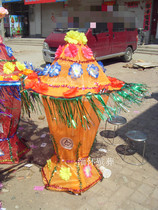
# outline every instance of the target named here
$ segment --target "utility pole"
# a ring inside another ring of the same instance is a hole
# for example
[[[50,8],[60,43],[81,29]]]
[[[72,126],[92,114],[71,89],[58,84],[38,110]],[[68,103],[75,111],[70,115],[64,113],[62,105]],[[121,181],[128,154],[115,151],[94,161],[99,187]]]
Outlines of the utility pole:
[[[5,38],[4,33],[4,19],[2,17],[1,22],[1,36],[3,40],[3,43],[5,41],[4,38]],[[0,0],[0,7],[2,7],[2,0]]]

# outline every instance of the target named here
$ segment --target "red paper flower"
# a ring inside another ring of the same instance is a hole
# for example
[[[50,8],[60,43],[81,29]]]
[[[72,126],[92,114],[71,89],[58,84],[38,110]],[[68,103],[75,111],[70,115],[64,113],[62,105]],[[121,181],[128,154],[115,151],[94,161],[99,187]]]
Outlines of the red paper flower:
[[[108,79],[109,79],[111,83],[111,87],[116,88],[117,88],[121,89],[125,83],[124,82],[117,79],[116,78],[108,77]]]
[[[76,96],[74,95],[78,92],[77,87],[75,88],[73,88],[63,93],[64,97],[68,98],[69,97]]]
[[[63,46],[59,45],[59,46],[56,51],[55,56],[55,58],[58,58],[61,54],[63,50]]]
[[[89,59],[93,56],[93,52],[92,51],[88,46],[84,46],[83,48],[82,46],[82,52],[85,58]]]
[[[104,93],[107,92],[108,88],[107,89],[107,85],[99,85],[97,89],[98,94],[100,92]]]
[[[78,49],[75,44],[69,44],[69,46],[65,49],[64,54],[65,52],[65,56],[70,57],[75,57],[77,55],[78,51]]]
[[[31,89],[35,86],[37,82],[35,81],[30,81],[25,84],[25,89]]]
[[[38,75],[34,72],[30,74],[28,74],[28,79],[32,80],[38,78]]]
[[[48,91],[48,85],[44,83],[36,83],[35,88],[34,88],[37,92],[41,92],[42,91],[43,92],[44,90],[44,92]]]

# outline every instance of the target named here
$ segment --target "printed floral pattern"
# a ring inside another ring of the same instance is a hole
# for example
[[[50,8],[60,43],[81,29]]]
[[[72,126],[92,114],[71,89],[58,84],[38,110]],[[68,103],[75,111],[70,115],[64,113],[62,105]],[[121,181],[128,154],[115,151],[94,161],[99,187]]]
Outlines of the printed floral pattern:
[[[59,174],[59,175],[61,178],[62,179],[66,181],[68,181],[72,175],[71,171],[70,173],[70,168],[66,167],[61,167]]]
[[[72,76],[70,77],[73,78],[80,78],[83,73],[83,69],[81,68],[81,64],[75,63],[73,63],[70,68],[69,71],[68,75]]]
[[[92,175],[91,170],[92,172],[92,167],[89,165],[85,165],[83,169],[84,173],[87,178],[91,177]]]
[[[90,63],[87,68],[88,74],[91,76],[95,78],[98,78],[99,74],[99,68],[93,64],[90,65]]]

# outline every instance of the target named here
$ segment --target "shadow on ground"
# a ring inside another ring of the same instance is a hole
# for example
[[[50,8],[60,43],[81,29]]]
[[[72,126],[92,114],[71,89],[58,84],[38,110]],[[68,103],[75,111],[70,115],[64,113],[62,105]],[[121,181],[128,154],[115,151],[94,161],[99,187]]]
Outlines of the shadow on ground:
[[[147,134],[148,139],[147,140],[145,156],[146,161],[151,164],[151,165],[157,169],[158,169],[158,102],[157,104],[153,106],[149,109],[141,114],[137,117],[130,121],[126,124],[117,130],[117,135],[125,141],[126,141],[125,133],[130,130],[139,130]],[[152,98],[153,98],[158,101],[158,93],[152,93],[150,97],[146,97],[147,99]],[[142,156],[142,144],[138,144],[136,145],[138,150],[137,152]],[[100,133],[101,136],[107,138],[108,136],[108,131],[103,130]]]
[[[20,138],[22,137],[25,144],[29,146],[31,149],[23,158],[23,159],[27,158],[28,160],[28,162],[35,164],[41,167],[42,167],[46,164],[46,160],[50,159],[54,153],[53,145],[51,140],[51,136],[49,135],[49,131],[48,127],[45,127],[41,129],[38,129],[36,124],[31,120],[26,120],[21,119],[19,128],[23,128],[25,129],[20,130],[20,129],[18,130],[18,134]]]

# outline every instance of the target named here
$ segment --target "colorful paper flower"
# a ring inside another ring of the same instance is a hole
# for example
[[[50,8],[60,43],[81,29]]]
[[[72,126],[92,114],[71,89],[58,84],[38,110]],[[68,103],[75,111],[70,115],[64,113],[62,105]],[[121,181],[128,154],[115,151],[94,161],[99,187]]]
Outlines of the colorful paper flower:
[[[26,69],[25,64],[21,64],[20,62],[16,62],[16,67],[17,67],[19,71],[24,71]]]
[[[11,48],[7,46],[5,46],[7,53],[9,57],[12,57],[13,53],[13,52]]]
[[[61,71],[61,65],[58,64],[58,62],[55,62],[54,65],[53,64],[49,70],[49,76],[51,77],[58,76],[60,71]]]
[[[19,78],[17,75],[13,75],[11,76],[12,80],[16,81],[20,79]]]
[[[93,64],[89,64],[87,68],[88,74],[91,76],[95,78],[98,78],[99,74],[99,68]]]
[[[49,71],[51,68],[51,64],[47,64],[43,70],[38,71],[37,75],[38,73],[38,76],[47,76],[49,72]]]
[[[65,50],[64,49],[65,56],[70,57],[76,57],[77,53],[78,53],[78,49],[75,44],[69,44],[68,48],[67,46]]]
[[[4,64],[3,67],[3,72],[6,74],[10,74],[14,72],[15,68],[15,64],[11,63],[12,62],[8,62]]]
[[[0,77],[0,81],[3,81],[3,78],[5,77],[1,76]]]
[[[82,43],[85,44],[87,43],[87,38],[84,33],[79,33],[78,31],[74,31],[70,30],[71,31],[67,32],[65,37],[64,40],[69,43],[74,44],[79,44],[77,43],[82,44]]]
[[[25,89],[31,89],[35,86],[37,82],[35,81],[27,81],[27,83],[25,85]]]
[[[28,75],[34,72],[32,71],[34,70],[29,69],[25,69],[23,72],[23,74]]]
[[[82,52],[85,58],[90,59],[93,55],[93,53],[91,49],[87,46],[83,46],[82,48]]]
[[[68,181],[72,175],[71,171],[70,173],[70,168],[66,167],[61,167],[60,172],[59,170],[59,175],[61,178],[62,179],[66,181]]]
[[[56,51],[55,56],[55,58],[61,57],[60,56],[63,50],[63,46],[59,45],[59,46]]]
[[[73,63],[70,68],[68,74],[69,76],[70,74],[71,78],[80,78],[83,73],[83,69],[81,68],[81,64],[75,63]]]
[[[44,83],[37,83],[36,81],[34,88],[37,92],[46,91],[44,92],[48,91],[48,85]]]
[[[38,75],[34,72],[30,74],[28,74],[28,79],[32,80],[38,78]]]
[[[98,64],[101,66],[104,73],[106,72],[106,70],[102,62],[100,61],[98,61]]]
[[[109,79],[111,83],[110,86],[114,88],[118,88],[121,89],[124,85],[125,83],[124,82],[119,80],[115,78],[113,78],[109,76],[108,75],[108,79]]]
[[[91,170],[92,172],[92,167],[89,165],[85,165],[83,169],[84,173],[87,178],[91,177],[92,175]]]

